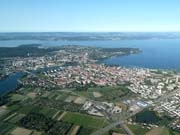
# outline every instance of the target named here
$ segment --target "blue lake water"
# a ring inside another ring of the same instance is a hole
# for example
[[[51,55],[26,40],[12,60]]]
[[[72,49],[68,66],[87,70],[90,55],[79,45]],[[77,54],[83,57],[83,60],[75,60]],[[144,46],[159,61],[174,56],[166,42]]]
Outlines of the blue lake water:
[[[15,90],[17,88],[18,84],[18,79],[24,76],[26,74],[22,73],[18,72],[20,73],[15,73],[9,76],[3,80],[0,81],[0,95],[3,94],[4,94],[12,90]]]
[[[17,81],[25,75],[27,74],[22,72],[18,72],[16,73],[10,74],[8,77],[2,80],[0,80],[0,95],[2,95],[14,90],[16,90],[17,86],[18,88],[18,84],[19,82]],[[39,72],[42,72],[55,69],[60,69],[60,67],[58,66],[54,67],[42,68],[32,71],[31,72],[35,74]]]
[[[68,45],[77,45],[92,46],[103,47],[112,48],[125,47],[138,48],[143,51],[142,52],[142,53],[125,56],[109,58],[109,59],[103,61],[104,63],[109,64],[114,64],[124,66],[132,66],[149,68],[168,69],[180,69],[180,39],[153,39],[149,40],[125,40],[103,41],[49,41],[27,40],[18,40],[4,41],[0,41],[0,47],[12,47],[24,44],[41,44],[45,46],[49,46]],[[0,81],[0,94],[6,92],[13,90],[17,87],[17,79],[19,79],[23,75],[18,73]]]
[[[143,52],[139,54],[135,54],[127,56],[110,58],[110,59],[103,61],[104,63],[109,64],[116,64],[124,66],[133,66],[149,68],[168,69],[180,69],[180,39],[152,39],[150,40],[124,40],[104,41],[48,41],[28,40],[18,40],[4,41],[0,41],[0,46],[17,46],[23,44],[34,44],[32,43],[41,44],[45,46],[72,45],[80,45],[91,46],[115,48],[122,47],[127,47],[138,48],[143,51]]]

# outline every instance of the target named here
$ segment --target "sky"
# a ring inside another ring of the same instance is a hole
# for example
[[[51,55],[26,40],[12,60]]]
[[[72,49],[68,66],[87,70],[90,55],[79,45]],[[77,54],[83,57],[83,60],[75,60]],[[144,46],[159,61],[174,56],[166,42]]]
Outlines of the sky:
[[[180,31],[180,0],[0,0],[0,32],[122,32],[126,31],[131,32],[146,32],[159,31],[157,32],[166,31]]]

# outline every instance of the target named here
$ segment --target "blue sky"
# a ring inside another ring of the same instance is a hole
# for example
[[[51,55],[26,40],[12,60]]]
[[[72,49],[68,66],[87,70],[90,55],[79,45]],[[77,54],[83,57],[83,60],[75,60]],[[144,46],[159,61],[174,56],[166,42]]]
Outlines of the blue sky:
[[[116,31],[175,31],[180,31],[180,0],[0,0],[0,32],[45,32],[54,31],[56,32],[61,31],[84,32],[88,32],[97,31],[101,32]]]

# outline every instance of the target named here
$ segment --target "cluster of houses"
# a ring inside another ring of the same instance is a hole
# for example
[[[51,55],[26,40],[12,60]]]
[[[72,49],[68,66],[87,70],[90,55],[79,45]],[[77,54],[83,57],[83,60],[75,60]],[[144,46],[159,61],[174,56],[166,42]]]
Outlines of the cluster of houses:
[[[180,103],[179,105],[180,97],[180,91],[176,93],[173,93],[175,94],[169,97],[164,101],[160,102],[160,105],[155,107],[155,110],[161,113],[164,112],[168,112],[170,116],[180,118]]]

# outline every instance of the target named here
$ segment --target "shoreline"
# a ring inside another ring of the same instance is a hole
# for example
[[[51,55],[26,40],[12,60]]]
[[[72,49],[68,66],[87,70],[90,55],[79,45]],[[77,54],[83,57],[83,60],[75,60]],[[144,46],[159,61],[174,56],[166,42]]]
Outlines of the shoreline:
[[[107,64],[102,62],[104,61],[98,60],[98,62],[94,64],[101,64],[107,66],[112,66],[125,68],[134,69],[139,69],[148,70],[156,72],[173,72],[178,74],[180,73],[180,69],[162,69],[158,68],[160,69],[154,68],[147,68],[143,67],[131,66],[125,66],[117,64]],[[5,81],[7,78],[12,76],[16,74],[18,74],[21,72],[15,72],[17,73],[10,74],[3,79],[0,80],[0,82]],[[5,95],[9,93],[10,92],[15,91],[16,89],[16,88],[13,90],[8,90],[7,93],[6,92],[3,92],[2,94],[0,91],[0,96],[4,95],[4,94],[5,93]],[[19,80],[22,80],[20,79],[24,76],[21,77],[15,80],[18,82],[16,86],[17,88],[18,86]],[[50,67],[52,68],[56,68],[58,66],[52,66],[54,67]],[[35,71],[37,70],[33,70],[31,72]],[[43,69],[45,68],[40,68]],[[108,57],[107,59],[109,59]]]

